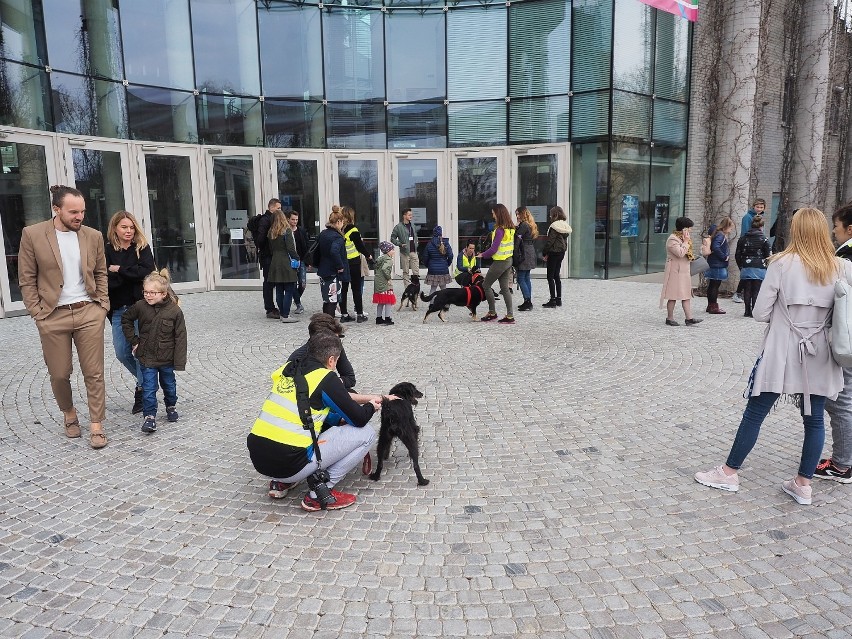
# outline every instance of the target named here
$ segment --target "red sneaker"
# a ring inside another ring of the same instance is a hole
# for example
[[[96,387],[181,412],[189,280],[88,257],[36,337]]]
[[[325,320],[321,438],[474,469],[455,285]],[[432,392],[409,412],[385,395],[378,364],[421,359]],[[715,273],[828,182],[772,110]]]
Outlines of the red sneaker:
[[[335,502],[326,506],[327,510],[337,510],[345,508],[354,504],[357,497],[353,494],[343,493],[332,489],[331,493],[335,498]],[[301,503],[301,507],[307,511],[314,512],[322,509],[320,503],[309,494],[306,494]]]

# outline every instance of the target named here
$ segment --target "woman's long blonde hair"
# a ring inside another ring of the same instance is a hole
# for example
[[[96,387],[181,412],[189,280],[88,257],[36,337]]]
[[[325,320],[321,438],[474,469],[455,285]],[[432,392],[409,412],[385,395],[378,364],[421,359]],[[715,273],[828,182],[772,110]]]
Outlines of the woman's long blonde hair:
[[[807,277],[811,283],[825,286],[833,282],[840,272],[840,262],[835,256],[835,250],[829,234],[827,220],[823,212],[814,208],[801,208],[792,216],[790,231],[790,244],[786,249],[770,257],[769,262],[791,255],[797,255],[804,266]]]
[[[284,212],[280,210],[273,213],[273,218],[268,235],[269,239],[275,239],[284,234],[285,231],[290,227]]]
[[[519,207],[515,212],[519,223],[525,222],[531,227],[531,239],[535,240],[539,234],[537,224],[527,207]]]
[[[110,243],[116,251],[121,250],[121,246],[117,233],[117,225],[124,219],[130,220],[134,226],[135,230],[135,235],[133,241],[136,246],[136,253],[138,259],[142,250],[149,245],[143,230],[135,218],[133,214],[128,211],[123,210],[117,212],[112,216],[108,225],[107,236]]]

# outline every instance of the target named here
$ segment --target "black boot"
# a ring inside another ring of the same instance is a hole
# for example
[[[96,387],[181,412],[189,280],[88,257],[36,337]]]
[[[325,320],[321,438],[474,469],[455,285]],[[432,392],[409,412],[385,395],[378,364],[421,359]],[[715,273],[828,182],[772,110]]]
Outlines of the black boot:
[[[561,307],[562,305],[561,297],[558,297],[554,299],[556,303],[555,306],[557,307]]]
[[[527,311],[532,310],[533,306],[533,305],[530,299],[526,298],[525,297],[523,304],[517,307],[519,311]]]
[[[549,301],[541,305],[545,308],[553,308],[557,306],[556,298],[551,298]]]
[[[335,311],[337,304],[335,303],[323,303],[323,313],[327,314],[333,318],[335,317]]]
[[[136,387],[134,395],[134,403],[132,409],[132,414],[138,414],[142,412],[143,408],[143,389],[140,387]]]

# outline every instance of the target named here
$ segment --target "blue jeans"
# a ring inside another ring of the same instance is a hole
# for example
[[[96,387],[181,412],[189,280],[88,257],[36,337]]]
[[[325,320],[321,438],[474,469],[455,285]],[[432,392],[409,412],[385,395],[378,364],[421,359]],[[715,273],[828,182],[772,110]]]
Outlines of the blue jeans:
[[[530,277],[531,271],[527,270],[517,270],[517,279],[518,285],[522,293],[524,300],[531,300],[532,296],[531,279]]]
[[[141,366],[133,354],[131,345],[126,339],[122,330],[121,323],[121,319],[128,306],[124,306],[113,310],[111,324],[113,343],[116,357],[121,364],[136,378],[136,383],[137,387],[141,387],[143,382],[141,370]],[[136,329],[138,335],[138,322],[134,322]]]
[[[143,380],[142,386],[143,390],[143,415],[156,417],[157,411],[157,399],[158,379],[163,391],[165,406],[170,407],[175,406],[177,402],[176,381],[174,366],[167,366],[156,368],[149,368],[140,364]]]
[[[763,421],[780,394],[765,392],[757,396],[750,396],[726,464],[730,468],[739,469],[755,444]],[[798,475],[811,479],[821,456],[825,438],[824,423],[825,396],[810,395],[812,415],[808,416],[801,413],[805,431]]]
[[[293,298],[297,306],[301,306],[301,294],[306,286],[306,266],[304,260],[302,260],[299,269],[297,269],[297,282]]]
[[[291,282],[287,283],[275,283],[276,302],[278,307],[279,312],[282,317],[286,317],[290,315],[291,307],[294,296],[296,292],[296,282]]]

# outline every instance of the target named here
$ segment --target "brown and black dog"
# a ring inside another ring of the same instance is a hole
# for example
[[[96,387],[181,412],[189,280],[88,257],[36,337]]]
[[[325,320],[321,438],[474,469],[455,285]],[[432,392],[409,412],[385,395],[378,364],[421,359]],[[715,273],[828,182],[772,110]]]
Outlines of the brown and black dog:
[[[483,286],[484,279],[480,273],[474,273],[470,284],[461,288],[449,288],[437,291],[427,296],[421,293],[420,299],[430,303],[423,320],[425,324],[430,314],[437,312],[441,321],[446,321],[443,314],[448,311],[450,305],[463,306],[467,307],[474,322],[477,320],[476,308],[485,300],[485,294]]]
[[[400,311],[404,303],[407,307],[410,306],[415,311],[417,310],[418,296],[421,289],[420,284],[419,275],[412,273],[411,276],[411,282],[406,287],[401,297],[397,310]]]

